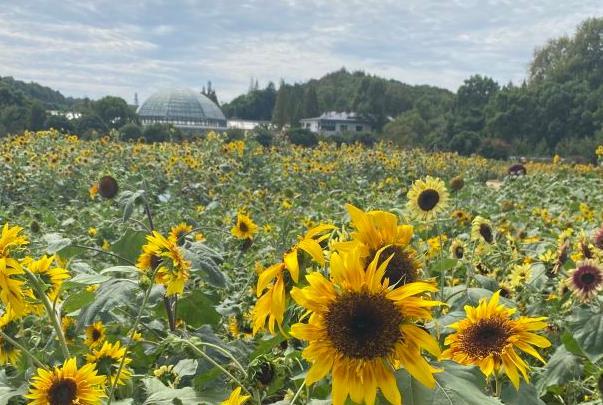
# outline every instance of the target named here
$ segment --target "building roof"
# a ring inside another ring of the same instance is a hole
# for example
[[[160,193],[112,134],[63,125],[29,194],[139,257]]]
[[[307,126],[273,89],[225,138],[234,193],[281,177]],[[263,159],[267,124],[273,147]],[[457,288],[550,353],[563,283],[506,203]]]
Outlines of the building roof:
[[[330,121],[351,122],[367,122],[366,119],[353,112],[347,113],[349,112],[338,112],[332,111],[330,112],[326,112],[322,114],[318,117],[306,118],[301,119],[301,121],[307,121],[326,120]]]
[[[217,105],[203,94],[187,89],[169,89],[159,91],[150,96],[138,109],[139,116],[144,119],[158,119],[170,121],[199,121],[216,120],[225,121],[225,116]]]

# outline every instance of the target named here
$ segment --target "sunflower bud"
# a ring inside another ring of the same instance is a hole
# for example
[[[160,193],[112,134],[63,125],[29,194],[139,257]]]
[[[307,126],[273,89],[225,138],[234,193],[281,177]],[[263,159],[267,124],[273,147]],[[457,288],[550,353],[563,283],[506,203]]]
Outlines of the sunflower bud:
[[[452,191],[456,192],[457,191],[461,190],[464,186],[464,180],[462,176],[455,176],[455,177],[451,179],[449,184]]]
[[[144,292],[152,286],[152,282],[150,278],[145,274],[144,274],[139,277],[139,281],[138,283],[140,287]]]

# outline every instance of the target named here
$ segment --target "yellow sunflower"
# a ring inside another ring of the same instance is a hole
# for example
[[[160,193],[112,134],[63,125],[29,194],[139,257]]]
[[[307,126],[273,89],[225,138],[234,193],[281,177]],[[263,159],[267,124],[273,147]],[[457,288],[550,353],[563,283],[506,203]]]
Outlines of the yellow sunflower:
[[[237,213],[237,219],[236,223],[231,230],[231,234],[235,237],[239,239],[252,239],[258,230],[258,226],[253,222],[251,218],[246,215],[242,213]]]
[[[174,370],[174,365],[163,365],[153,370],[153,375],[166,385],[173,388],[177,387],[180,381],[180,377]]]
[[[0,257],[0,300],[7,308],[7,312],[13,312],[15,316],[21,316],[27,313],[28,307],[25,297],[25,293],[23,289],[24,281],[12,277],[24,274],[21,264],[17,260],[12,258]]]
[[[431,308],[441,303],[424,298],[426,293],[438,291],[434,285],[424,282],[414,282],[395,288],[389,286],[384,276],[390,257],[379,265],[379,256],[372,260],[366,269],[357,254],[351,252],[347,254],[332,253],[330,267],[330,280],[317,271],[306,276],[309,286],[301,289],[294,286],[291,294],[297,303],[310,312],[308,323],[298,323],[292,326],[291,333],[294,337],[310,342],[301,355],[312,364],[306,375],[306,383],[311,384],[325,377],[330,372],[332,376],[332,400],[334,405],[343,405],[349,395],[355,403],[374,404],[378,388],[390,403],[401,404],[401,397],[393,370],[403,367],[421,383],[432,388],[436,385],[433,373],[438,371],[429,364],[422,355],[423,349],[435,356],[439,356],[440,350],[436,339],[414,322],[431,320]]]
[[[123,365],[118,377],[117,372],[121,362],[126,352],[126,348],[121,346],[119,340],[113,344],[105,341],[100,349],[93,349],[92,352],[87,355],[86,360],[89,364],[94,364],[98,374],[104,376],[106,379],[106,385],[112,385],[117,379],[117,385],[124,385],[126,381],[130,379],[132,373],[128,366],[132,360],[126,356]]]
[[[12,249],[18,249],[25,245],[29,243],[26,237],[21,235],[20,234],[23,229],[22,227],[16,226],[10,227],[7,222],[3,227],[2,231],[0,235],[0,257],[4,258],[9,256]]]
[[[517,311],[499,304],[500,289],[490,299],[482,298],[477,307],[465,306],[467,318],[449,326],[457,331],[445,338],[445,345],[449,346],[442,354],[442,358],[449,359],[465,365],[477,365],[488,378],[494,373],[499,374],[503,372],[508,376],[515,388],[519,390],[520,374],[529,383],[528,371],[530,366],[516,352],[516,348],[536,358],[544,363],[543,359],[533,346],[545,348],[551,345],[548,339],[533,332],[547,328],[546,317],[520,317],[513,320],[512,315]]]
[[[0,336],[0,366],[9,363],[13,364],[13,365],[17,363],[20,357],[21,353],[20,349],[19,349],[7,340]],[[3,333],[15,339],[14,337],[17,332],[16,324],[13,321],[12,316],[11,318],[7,312],[0,317],[0,328]]]
[[[451,244],[449,250],[451,256],[456,259],[461,259],[464,257],[466,249],[465,243],[462,240],[458,239],[454,239]]]
[[[325,261],[322,248],[319,243],[328,238],[335,226],[322,224],[311,229],[284,255],[283,262],[273,265],[259,273],[256,291],[258,299],[252,311],[253,325],[253,334],[264,328],[267,320],[269,330],[273,335],[275,331],[275,325],[282,325],[286,306],[286,283],[285,279],[287,270],[293,283],[297,283],[299,279],[299,264],[298,255],[300,250],[308,253],[313,260],[320,265],[324,265]]]
[[[174,241],[177,245],[181,246],[184,242],[184,237],[191,232],[192,232],[193,228],[192,226],[185,223],[181,223],[172,227],[168,235],[168,238]]]
[[[486,243],[490,244],[494,243],[495,239],[494,231],[492,225],[490,221],[480,216],[476,216],[472,221],[471,234],[471,239],[473,240],[486,242]]]
[[[61,326],[65,337],[68,342],[74,342],[77,337],[77,331],[75,319],[72,317],[64,316],[61,320]]]
[[[416,180],[410,189],[407,194],[408,201],[407,206],[410,211],[419,219],[425,220],[430,220],[436,217],[438,213],[445,209],[449,198],[449,194],[447,190],[444,182],[440,179],[428,176],[423,180]]]
[[[514,288],[519,288],[517,287],[525,286],[525,284],[531,280],[532,274],[531,264],[523,264],[519,265],[514,265],[510,275],[510,281],[509,285]]]
[[[398,217],[392,213],[383,211],[371,211],[365,212],[347,203],[346,207],[356,231],[351,233],[352,240],[333,244],[334,249],[343,252],[355,251],[363,261],[365,266],[374,260],[380,250],[386,248],[380,256],[382,262],[393,254],[385,272],[384,277],[389,279],[390,284],[402,284],[417,281],[423,265],[419,259],[417,253],[409,244],[413,236],[413,225],[398,224]]]
[[[97,405],[101,404],[101,399],[106,397],[103,386],[104,376],[98,376],[93,364],[87,364],[78,369],[75,358],[70,358],[65,361],[62,367],[56,367],[52,370],[38,369],[37,374],[33,377],[29,392],[25,397],[30,400],[28,404],[35,405],[52,405],[67,404],[90,405]]]
[[[221,405],[241,405],[248,401],[251,397],[252,396],[246,395],[241,395],[241,387],[237,387],[237,388],[233,390],[229,397],[225,401],[221,402]]]
[[[143,246],[143,252],[139,257],[137,263],[137,267],[144,272],[152,272],[156,267],[155,283],[166,286],[166,295],[171,296],[183,293],[185,284],[189,278],[191,263],[185,259],[180,249],[173,239],[166,238],[157,231],[153,231],[152,235],[147,235],[147,244]]]
[[[577,263],[576,268],[569,272],[569,276],[565,282],[565,284],[581,302],[587,302],[596,298],[598,294],[603,288],[603,267],[595,261],[590,259],[585,260]]]
[[[101,321],[98,321],[90,325],[86,329],[85,334],[86,336],[85,341],[86,345],[92,348],[100,346],[106,339],[105,328]]]
[[[56,299],[60,291],[62,285],[64,281],[71,277],[66,269],[59,267],[52,267],[53,263],[55,260],[55,256],[44,256],[38,260],[34,260],[29,257],[23,260],[23,265],[27,267],[29,271],[37,275],[47,287],[46,293],[53,302]]]

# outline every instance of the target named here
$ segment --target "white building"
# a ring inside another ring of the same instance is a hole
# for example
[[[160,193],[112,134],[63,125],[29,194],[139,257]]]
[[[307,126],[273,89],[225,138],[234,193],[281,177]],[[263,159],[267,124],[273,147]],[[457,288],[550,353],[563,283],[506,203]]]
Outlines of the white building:
[[[330,135],[348,132],[368,132],[372,131],[372,126],[367,120],[352,112],[351,113],[341,112],[326,112],[318,117],[301,119],[300,122],[302,127],[316,133]]]
[[[252,130],[259,126],[263,125],[271,127],[269,126],[273,125],[268,121],[264,121],[244,120],[234,118],[236,119],[227,119],[227,126],[230,130],[230,128],[235,128],[245,130]]]
[[[67,118],[69,120],[73,120],[78,119],[83,115],[81,114],[82,113],[71,111],[70,111],[48,110],[47,113],[52,116],[63,116]]]

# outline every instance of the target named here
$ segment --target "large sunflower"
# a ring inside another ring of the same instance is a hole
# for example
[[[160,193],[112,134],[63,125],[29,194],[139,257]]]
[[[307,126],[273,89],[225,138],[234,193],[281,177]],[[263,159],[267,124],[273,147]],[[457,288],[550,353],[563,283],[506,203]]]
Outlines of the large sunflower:
[[[61,286],[66,279],[70,278],[69,272],[65,269],[60,267],[52,267],[53,263],[55,260],[55,256],[46,256],[46,255],[38,260],[34,260],[29,257],[23,260],[23,265],[27,267],[27,269],[38,276],[47,287],[46,293],[53,302],[56,299],[60,291]]]
[[[236,224],[232,227],[231,232],[233,236],[239,239],[252,239],[255,234],[258,230],[258,226],[253,222],[251,218],[244,214],[238,212]]]
[[[424,282],[409,283],[397,288],[388,287],[388,280],[382,282],[390,257],[378,266],[379,258],[373,259],[365,270],[361,259],[353,252],[346,254],[333,253],[331,257],[331,281],[317,272],[305,276],[310,285],[302,289],[294,287],[290,295],[311,314],[307,323],[298,323],[292,326],[291,333],[294,337],[310,342],[303,352],[303,357],[313,364],[306,375],[306,383],[311,384],[332,373],[332,398],[334,405],[343,405],[349,395],[354,402],[374,404],[378,388],[387,400],[394,404],[401,404],[401,397],[394,374],[395,369],[403,367],[422,384],[432,388],[436,383],[432,374],[437,371],[422,356],[423,349],[437,357],[440,353],[438,343],[430,334],[416,325],[415,321],[431,320],[431,308],[440,304],[425,298],[425,293],[438,290],[434,285]]]
[[[478,365],[486,377],[503,372],[508,376],[514,386],[519,389],[520,375],[529,383],[528,371],[530,366],[516,353],[516,348],[536,358],[544,363],[543,359],[533,346],[544,348],[548,347],[552,344],[546,338],[533,333],[546,327],[545,317],[520,317],[513,320],[512,315],[517,311],[499,304],[500,289],[490,299],[482,298],[477,307],[465,306],[467,318],[449,326],[457,331],[446,337],[445,344],[449,347],[442,354],[442,358],[449,359],[465,365]]]
[[[252,397],[249,395],[241,395],[241,387],[236,387],[238,388],[234,389],[228,398],[219,405],[242,405],[250,399]]]
[[[342,252],[348,252],[355,251],[363,261],[365,266],[374,260],[380,250],[386,248],[380,256],[382,261],[393,255],[387,266],[384,277],[389,279],[390,284],[402,284],[418,280],[420,271],[423,266],[416,252],[409,244],[413,234],[413,229],[412,225],[398,224],[398,217],[392,213],[383,211],[370,211],[366,212],[348,203],[346,207],[356,231],[351,234],[353,240],[335,243],[333,247]]]
[[[0,257],[0,300],[7,308],[7,312],[13,312],[17,316],[23,316],[27,311],[28,306],[25,298],[25,293],[23,289],[24,281],[12,277],[24,274],[21,264],[17,260],[12,258]]]
[[[126,356],[123,365],[118,377],[117,371],[126,352],[126,347],[121,347],[119,341],[113,344],[105,341],[100,349],[94,350],[88,354],[86,359],[89,364],[94,364],[100,375],[104,376],[107,380],[107,385],[112,385],[117,379],[117,385],[124,385],[127,380],[130,379],[132,372],[127,366],[132,360]]]
[[[592,259],[587,259],[577,263],[576,268],[569,273],[569,277],[565,282],[566,285],[580,301],[587,302],[595,298],[602,289],[603,291],[603,267]]]
[[[16,249],[20,248],[24,245],[28,244],[29,242],[25,236],[20,235],[23,228],[19,226],[10,227],[7,222],[3,227],[0,236],[0,257],[8,257],[12,249]]]
[[[138,257],[137,267],[141,270],[147,272],[151,272],[156,268],[155,283],[162,284],[166,287],[166,295],[171,296],[183,293],[185,284],[189,277],[190,271],[191,263],[185,259],[180,249],[172,238],[166,238],[157,231],[153,231],[152,235],[147,235],[147,244],[143,246],[143,253]]]
[[[423,220],[429,220],[435,218],[438,213],[445,209],[449,198],[449,194],[447,190],[444,182],[440,179],[428,176],[423,180],[416,180],[410,189],[407,194],[408,201],[407,206],[414,216]]]
[[[98,376],[93,364],[87,364],[78,369],[75,358],[70,358],[64,362],[63,367],[56,367],[52,370],[38,369],[37,374],[33,377],[29,392],[25,397],[30,400],[28,404],[35,405],[96,405],[101,403],[101,399],[106,397],[103,386],[104,376]]]

